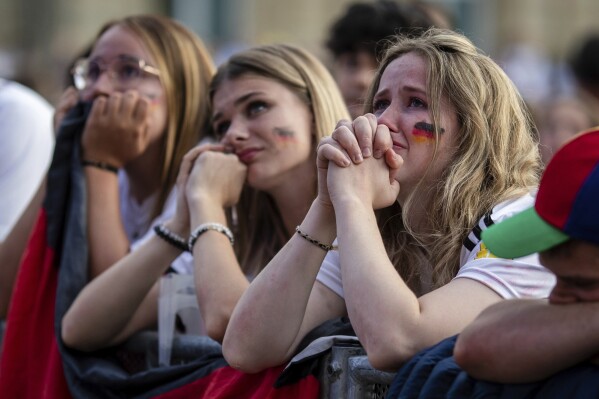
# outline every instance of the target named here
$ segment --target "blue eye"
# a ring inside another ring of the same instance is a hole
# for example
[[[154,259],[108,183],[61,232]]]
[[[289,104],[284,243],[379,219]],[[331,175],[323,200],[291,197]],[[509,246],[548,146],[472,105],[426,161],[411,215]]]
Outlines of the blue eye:
[[[427,106],[427,104],[422,100],[416,97],[411,97],[409,100],[409,107],[420,108],[426,108]]]
[[[89,63],[85,72],[86,79],[90,81],[96,81],[101,73],[101,69],[98,63],[94,62],[89,62]]]
[[[253,101],[248,104],[247,109],[247,113],[250,117],[251,116],[258,114],[266,110],[268,107],[266,103],[262,101]]]
[[[116,74],[120,80],[128,80],[137,78],[141,75],[141,71],[138,64],[130,62],[122,62],[118,63],[114,66]]]
[[[373,112],[375,115],[379,115],[382,113],[389,107],[390,103],[388,100],[375,100],[373,104]]]

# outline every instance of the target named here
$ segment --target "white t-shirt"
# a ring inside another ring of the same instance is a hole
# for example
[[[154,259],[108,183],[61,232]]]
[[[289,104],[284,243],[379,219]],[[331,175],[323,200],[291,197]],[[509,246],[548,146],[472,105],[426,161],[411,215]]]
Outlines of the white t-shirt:
[[[538,253],[528,256],[515,259],[506,259],[498,258],[491,254],[480,239],[480,234],[492,224],[504,220],[534,205],[534,196],[529,194],[513,200],[506,201],[494,207],[490,215],[485,215],[464,241],[462,248],[460,260],[460,268],[455,278],[468,278],[486,285],[505,299],[518,298],[546,298],[555,284],[555,275],[538,263]],[[339,259],[339,253],[335,251],[329,251],[322,264],[316,279],[341,297],[344,298]]]
[[[39,95],[28,88],[17,83],[0,79],[0,241],[4,241],[32,199],[45,176],[51,161],[54,148],[54,137],[52,119],[54,111],[50,104]]]
[[[176,209],[176,187],[173,187],[165,203],[161,214],[153,220],[150,220],[150,215],[157,197],[156,194],[149,197],[143,203],[139,204],[129,193],[129,184],[126,172],[119,170],[119,185],[120,205],[121,215],[127,236],[131,244],[130,247],[131,253],[155,234],[153,227],[158,224],[165,222],[174,216]],[[174,260],[171,266],[178,274],[193,274],[193,256],[188,252],[184,252]]]

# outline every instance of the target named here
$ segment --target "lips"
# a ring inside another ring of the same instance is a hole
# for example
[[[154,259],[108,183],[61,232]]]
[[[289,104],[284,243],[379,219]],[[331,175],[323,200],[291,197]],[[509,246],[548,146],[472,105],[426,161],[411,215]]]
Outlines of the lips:
[[[393,150],[396,152],[401,149],[406,149],[407,147],[407,146],[398,141],[394,140],[392,141],[393,145]]]
[[[247,148],[235,152],[241,162],[246,163],[248,163],[254,160],[254,159],[262,149],[258,148]]]

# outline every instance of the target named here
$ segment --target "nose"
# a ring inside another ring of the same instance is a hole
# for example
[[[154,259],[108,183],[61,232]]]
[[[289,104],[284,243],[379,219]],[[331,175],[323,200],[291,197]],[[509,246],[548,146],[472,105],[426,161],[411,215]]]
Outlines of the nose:
[[[100,96],[108,96],[115,91],[114,86],[110,78],[107,73],[103,70],[98,77],[90,86],[85,88],[82,92],[82,99],[86,101],[91,101]]]
[[[377,112],[375,110],[375,115],[377,118],[377,124],[384,125],[388,127],[391,132],[399,132],[398,125],[399,122],[397,113],[394,108],[391,102],[387,107],[387,108],[381,111]]]
[[[238,118],[234,118],[230,123],[230,124],[220,142],[225,145],[235,146],[235,145],[243,142],[249,138],[249,134],[246,123],[245,123]]]

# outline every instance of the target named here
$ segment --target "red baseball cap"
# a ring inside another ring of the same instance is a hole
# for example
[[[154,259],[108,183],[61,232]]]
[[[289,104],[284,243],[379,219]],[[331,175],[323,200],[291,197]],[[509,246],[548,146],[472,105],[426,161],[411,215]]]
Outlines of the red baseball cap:
[[[599,209],[594,209],[595,205],[599,206],[599,127],[578,134],[557,151],[547,166],[541,180],[534,207],[524,211],[484,231],[481,239],[494,255],[504,258],[516,258],[549,249],[570,239],[582,240],[599,245]]]

